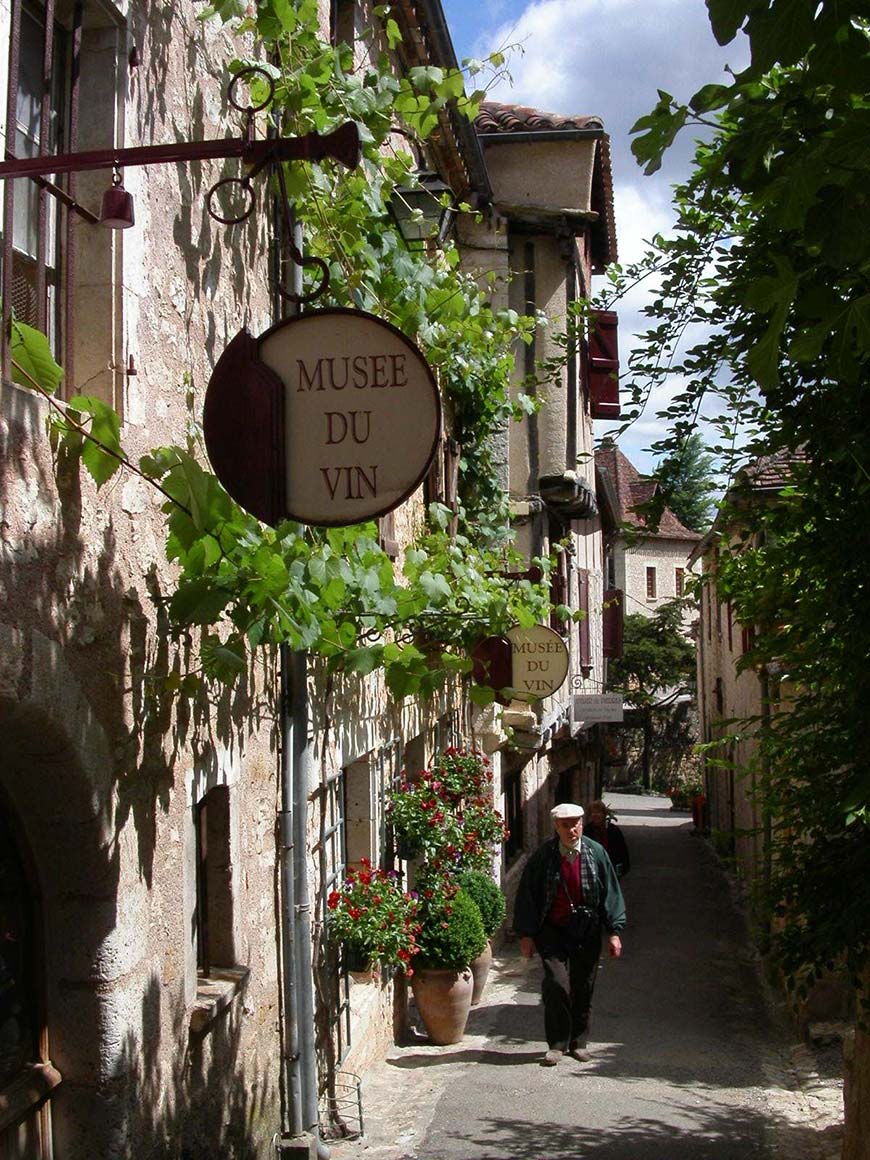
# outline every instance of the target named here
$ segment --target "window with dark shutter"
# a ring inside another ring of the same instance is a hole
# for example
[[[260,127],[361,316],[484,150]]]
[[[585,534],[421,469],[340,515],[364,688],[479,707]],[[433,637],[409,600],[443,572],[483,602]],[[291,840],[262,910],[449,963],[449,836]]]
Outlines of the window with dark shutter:
[[[68,66],[72,36],[52,18],[53,4],[45,6],[23,0],[16,0],[7,16],[10,23],[6,154],[22,159],[74,149],[68,133],[69,92],[66,79],[77,72]],[[2,233],[2,302],[18,319],[47,333],[55,357],[62,361],[64,289],[61,285],[61,237],[66,218],[58,200],[49,194],[46,182],[21,178],[4,182]],[[3,368],[4,376],[11,374],[6,349]],[[67,193],[71,179],[65,178]]]
[[[678,597],[683,597],[685,593],[685,569],[681,567],[675,568],[675,595]]]
[[[395,512],[392,511],[378,518],[378,542],[383,551],[392,559],[396,559],[399,553],[399,548],[396,534],[395,521]]]
[[[231,856],[230,851],[230,789],[226,786],[217,786],[208,791],[196,807],[197,890],[196,922],[197,962],[199,974],[208,979],[214,967],[230,967],[234,965]]]
[[[646,600],[654,600],[657,596],[657,575],[655,566],[646,566]]]
[[[590,414],[593,419],[614,419],[620,417],[619,384],[618,329],[618,318],[616,313],[611,311],[593,310],[590,314],[588,348],[586,358],[590,403]]]
[[[440,446],[437,450],[424,483],[424,493],[426,504],[439,503],[449,507],[454,516],[448,521],[447,532],[452,537],[456,535],[458,524],[459,498],[458,500],[459,469],[461,454],[461,446],[452,436],[448,435],[442,439]]]

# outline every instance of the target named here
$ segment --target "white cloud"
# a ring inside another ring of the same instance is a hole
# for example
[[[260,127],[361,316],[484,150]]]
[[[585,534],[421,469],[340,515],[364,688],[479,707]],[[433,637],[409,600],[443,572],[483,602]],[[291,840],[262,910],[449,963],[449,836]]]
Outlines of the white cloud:
[[[646,178],[630,154],[631,126],[655,106],[660,88],[685,101],[703,84],[728,81],[724,71],[727,62],[737,71],[747,64],[747,50],[742,39],[724,48],[717,45],[710,30],[704,0],[539,0],[524,6],[513,0],[510,16],[476,42],[480,55],[520,42],[523,50],[511,55],[509,66],[514,85],[502,81],[489,92],[490,99],[529,105],[551,113],[600,116],[611,138],[616,224],[620,262],[624,265],[638,261],[655,232],[668,233],[672,224],[671,187],[687,174],[694,146],[692,130],[685,131],[664,158],[661,171]],[[654,417],[680,384],[673,383],[668,391],[656,390],[642,418],[621,439],[621,445],[641,470],[651,470],[654,460],[644,449],[667,434],[667,423]],[[619,303],[621,362],[625,368],[635,335],[650,325],[640,313],[649,292],[640,286]],[[597,434],[602,434],[607,425],[596,424]]]

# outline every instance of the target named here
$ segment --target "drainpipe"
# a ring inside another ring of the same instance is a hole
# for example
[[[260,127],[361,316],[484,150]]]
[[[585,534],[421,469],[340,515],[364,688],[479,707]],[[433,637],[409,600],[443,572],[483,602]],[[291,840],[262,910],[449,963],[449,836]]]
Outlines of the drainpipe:
[[[285,1022],[285,1080],[287,1096],[288,1139],[279,1149],[279,1156],[310,1156],[312,1143],[318,1160],[328,1160],[331,1152],[319,1136],[319,1124],[313,989],[310,892],[306,864],[307,842],[308,792],[313,755],[308,736],[307,655],[284,644],[280,648],[282,735],[280,836],[282,861],[281,875],[284,904],[281,918],[283,958],[282,969]],[[302,267],[292,264],[291,291],[302,294]],[[302,248],[302,225],[293,222],[293,240],[299,253]],[[280,239],[276,245],[273,277],[279,278]],[[281,221],[281,213],[275,215],[276,224]]]

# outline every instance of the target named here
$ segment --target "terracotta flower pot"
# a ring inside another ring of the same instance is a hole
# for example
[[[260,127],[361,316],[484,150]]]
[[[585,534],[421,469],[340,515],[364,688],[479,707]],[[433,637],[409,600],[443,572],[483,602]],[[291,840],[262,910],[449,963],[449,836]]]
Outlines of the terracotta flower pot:
[[[411,982],[415,1002],[427,1033],[432,1042],[439,1045],[447,1045],[459,1042],[463,1036],[470,1009],[473,989],[473,979],[469,967],[459,971],[438,968],[416,967]]]
[[[484,949],[470,964],[473,981],[473,988],[471,1005],[476,1006],[481,1000],[493,960],[492,943],[488,940]]]

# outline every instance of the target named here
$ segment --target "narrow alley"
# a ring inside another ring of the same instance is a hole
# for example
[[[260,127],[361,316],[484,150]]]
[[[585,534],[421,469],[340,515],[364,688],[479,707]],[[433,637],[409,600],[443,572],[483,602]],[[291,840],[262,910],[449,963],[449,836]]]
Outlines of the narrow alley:
[[[565,1059],[557,1068],[542,1068],[542,1017],[538,1004],[540,967],[521,959],[517,944],[505,944],[497,958],[481,1005],[472,1010],[464,1040],[453,1047],[430,1047],[423,1035],[391,1051],[387,1060],[370,1071],[363,1089],[365,1136],[329,1145],[338,1160],[616,1160],[835,1160],[841,1143],[842,1092],[835,1068],[812,1056],[765,1000],[759,968],[727,880],[706,841],[694,835],[687,814],[671,812],[666,798],[615,795],[610,799],[631,847],[632,871],[624,882],[629,920],[621,961],[602,960],[593,1009],[590,1063]]]

